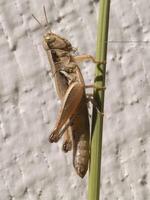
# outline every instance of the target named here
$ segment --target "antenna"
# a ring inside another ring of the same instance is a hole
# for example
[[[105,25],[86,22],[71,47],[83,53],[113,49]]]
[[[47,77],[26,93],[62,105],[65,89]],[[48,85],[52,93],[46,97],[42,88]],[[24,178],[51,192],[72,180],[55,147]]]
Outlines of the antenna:
[[[38,23],[42,28],[44,27],[36,17],[32,14],[32,16]]]
[[[43,9],[46,22],[46,23],[48,27],[48,20],[46,12],[45,6],[43,6]]]
[[[45,6],[43,6],[44,14],[46,23],[46,28],[45,26],[43,25],[42,24],[32,13],[32,17],[37,21],[40,26],[46,30],[46,29],[47,26],[48,27],[50,32],[51,32],[49,22],[48,24],[48,20],[46,12]]]
[[[46,11],[46,9],[44,5],[43,8],[45,19],[47,27],[50,29],[50,27],[47,16]]]

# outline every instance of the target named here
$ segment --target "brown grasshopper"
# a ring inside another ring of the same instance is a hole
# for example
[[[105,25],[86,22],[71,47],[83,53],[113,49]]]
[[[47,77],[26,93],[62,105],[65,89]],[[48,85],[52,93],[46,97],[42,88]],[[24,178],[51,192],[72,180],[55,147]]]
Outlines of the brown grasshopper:
[[[85,85],[80,69],[77,64],[78,61],[91,60],[94,62],[96,62],[94,58],[89,55],[75,56],[73,55],[74,49],[69,41],[50,31],[44,35],[43,40],[43,46],[48,56],[49,61],[51,66],[51,71],[53,75],[57,94],[61,101],[61,107],[57,119],[56,124],[54,129],[50,135],[49,140],[51,142],[58,142],[58,141],[64,133],[64,142],[62,147],[65,152],[70,151],[73,145],[73,164],[76,171],[79,176],[83,178],[88,168],[88,164],[90,155],[90,147],[89,140],[90,138],[89,121],[87,105],[87,100],[85,92]],[[48,26],[48,22],[45,9],[44,7],[44,12],[46,20]],[[42,24],[33,16],[40,25]]]

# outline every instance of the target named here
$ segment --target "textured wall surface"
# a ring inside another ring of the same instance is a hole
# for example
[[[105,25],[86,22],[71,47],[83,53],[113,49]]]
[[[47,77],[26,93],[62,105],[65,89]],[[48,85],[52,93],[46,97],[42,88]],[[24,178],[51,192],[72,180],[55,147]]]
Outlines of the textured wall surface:
[[[57,97],[53,88],[52,79],[49,74],[49,64],[41,43],[45,30],[32,18],[33,13],[44,24],[44,16],[42,6],[45,4],[52,31],[68,38],[80,53],[87,53],[95,55],[96,29],[98,5],[98,1],[94,0],[35,0],[9,0],[0,0],[0,118],[0,200],[74,200],[78,199],[83,200],[87,200],[87,175],[82,181],[76,174],[72,165],[72,153],[64,154],[61,150],[61,141],[56,144],[49,144],[48,140],[49,132],[53,128],[59,106]],[[150,150],[150,71],[149,67],[150,59],[149,53],[150,43],[150,25],[149,21],[150,17],[150,2],[145,0],[128,0],[124,1],[112,0],[111,5],[107,69],[106,86],[103,148],[101,200],[148,200],[150,196],[150,160],[149,156]],[[93,83],[94,65],[90,63],[82,65],[82,69],[86,83]]]

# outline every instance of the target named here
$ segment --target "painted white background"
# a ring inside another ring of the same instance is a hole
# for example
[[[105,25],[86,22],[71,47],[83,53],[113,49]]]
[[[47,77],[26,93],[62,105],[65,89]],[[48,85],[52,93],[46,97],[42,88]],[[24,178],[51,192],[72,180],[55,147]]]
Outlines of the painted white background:
[[[98,6],[98,0],[30,0],[0,0],[0,200],[74,200],[78,199],[83,200],[87,200],[87,175],[82,181],[76,174],[72,165],[72,153],[64,154],[61,150],[61,141],[57,144],[49,144],[48,139],[50,131],[53,128],[59,106],[57,97],[54,90],[51,77],[48,72],[49,68],[49,64],[41,43],[44,31],[31,16],[33,14],[44,24],[44,17],[42,5],[45,5],[52,30],[56,33],[66,37],[70,40],[74,47],[77,47],[80,53],[87,53],[95,55],[96,29]],[[150,139],[149,135],[150,129],[150,30],[150,2],[145,0],[128,0],[124,1],[112,0],[111,4],[107,70],[105,104],[104,132],[103,143],[102,180],[101,200],[148,200],[150,196],[150,155]],[[90,63],[85,63],[82,69],[86,82],[93,83],[94,65]]]

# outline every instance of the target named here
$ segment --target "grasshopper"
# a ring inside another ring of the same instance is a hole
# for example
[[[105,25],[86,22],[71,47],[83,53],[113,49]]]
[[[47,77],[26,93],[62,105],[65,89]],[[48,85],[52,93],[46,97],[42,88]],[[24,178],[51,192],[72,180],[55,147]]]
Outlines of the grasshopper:
[[[78,175],[82,178],[84,177],[86,173],[88,168],[88,164],[90,156],[90,142],[89,144],[90,137],[90,133],[88,112],[87,103],[87,99],[85,91],[85,85],[83,77],[79,67],[77,63],[86,60],[92,60],[93,62],[97,62],[92,56],[88,55],[74,56],[74,49],[69,41],[62,37],[50,31],[43,35],[43,46],[47,54],[50,63],[51,69],[52,74],[54,79],[56,90],[58,96],[61,101],[61,107],[59,111],[54,129],[51,133],[49,139],[50,143],[57,142],[64,134],[64,140],[63,144],[62,149],[66,152],[70,151],[73,146],[73,164],[76,171]],[[48,22],[46,14],[45,7],[44,8],[44,12],[47,26]],[[42,24],[33,16],[40,25]]]

